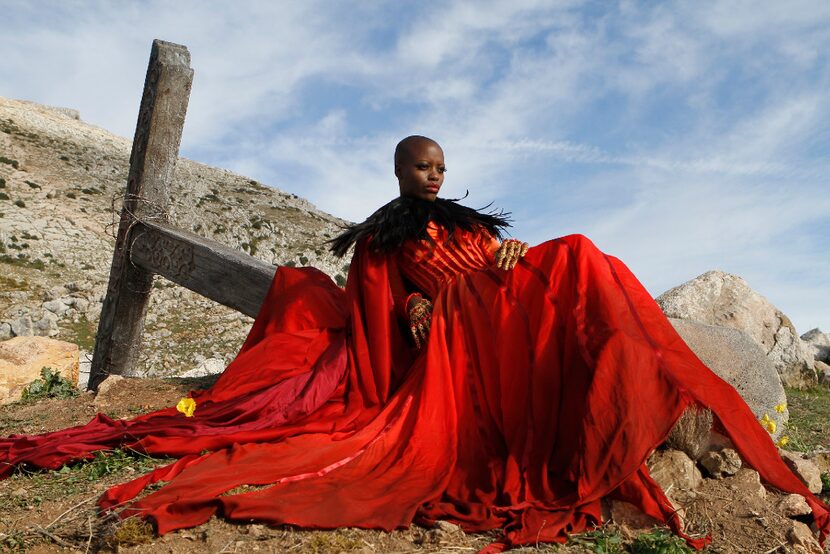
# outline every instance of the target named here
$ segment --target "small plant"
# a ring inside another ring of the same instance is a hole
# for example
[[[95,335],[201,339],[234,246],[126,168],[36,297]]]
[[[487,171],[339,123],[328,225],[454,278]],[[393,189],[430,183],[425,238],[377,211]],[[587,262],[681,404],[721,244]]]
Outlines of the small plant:
[[[689,554],[694,551],[687,545],[683,539],[662,529],[656,528],[651,531],[638,535],[630,547],[631,554]]]
[[[10,198],[6,193],[0,192],[0,200],[9,200]]]
[[[26,206],[25,202],[22,200],[19,199],[14,201],[14,205],[19,207],[21,208],[25,208]]]
[[[577,545],[597,554],[622,554],[626,551],[623,545],[623,540],[620,534],[603,526],[604,527],[597,527],[592,531],[570,536],[568,541],[568,545]]]
[[[42,189],[42,187],[38,184],[32,181],[27,180],[25,181],[24,181],[30,188],[35,189]]]
[[[830,493],[830,473],[822,473],[821,476],[822,488],[822,492],[825,493]]]
[[[71,191],[66,193],[66,197],[72,199],[76,199],[77,197],[76,193],[75,193]]]
[[[0,156],[0,163],[4,163],[12,166],[13,168],[18,169],[19,167],[19,162],[16,160],[11,159],[4,156]]]
[[[22,395],[21,400],[25,402],[31,402],[46,398],[72,398],[79,395],[78,389],[58,372],[54,372],[48,367],[41,368],[41,379],[37,379],[24,389]]]
[[[4,178],[0,177],[0,188],[6,188],[6,181]]]

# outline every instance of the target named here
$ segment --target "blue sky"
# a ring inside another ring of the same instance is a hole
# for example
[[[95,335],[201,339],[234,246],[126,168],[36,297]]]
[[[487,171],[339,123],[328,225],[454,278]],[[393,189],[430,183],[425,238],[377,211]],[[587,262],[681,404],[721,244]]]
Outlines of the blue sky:
[[[478,207],[491,202],[514,213],[514,236],[535,243],[576,231],[590,236],[601,248],[623,259],[655,295],[713,268],[738,274],[792,318],[801,334],[817,325],[830,332],[830,27],[830,3],[825,1],[623,2],[411,2],[264,2],[49,2],[0,0],[0,95],[77,108],[85,121],[132,138],[150,44],[155,37],[187,45],[196,74],[182,145],[183,156],[233,170],[306,197],[328,212],[357,221],[397,194],[391,159],[396,140],[413,133],[430,135],[443,145],[449,170],[443,192]]]

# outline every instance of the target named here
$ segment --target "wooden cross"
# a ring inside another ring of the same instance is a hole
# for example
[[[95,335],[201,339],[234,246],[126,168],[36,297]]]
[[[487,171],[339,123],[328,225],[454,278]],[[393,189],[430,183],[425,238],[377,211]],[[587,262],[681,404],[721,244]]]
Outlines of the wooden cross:
[[[256,316],[275,273],[274,266],[211,240],[173,226],[168,222],[169,191],[178,156],[184,122],[192,83],[193,71],[190,67],[190,54],[186,47],[157,39],[153,42],[130,160],[130,169],[117,235],[109,280],[99,322],[88,387],[92,391],[110,374],[122,375],[132,373],[138,357],[154,273],[158,274],[197,293],[252,317]]]

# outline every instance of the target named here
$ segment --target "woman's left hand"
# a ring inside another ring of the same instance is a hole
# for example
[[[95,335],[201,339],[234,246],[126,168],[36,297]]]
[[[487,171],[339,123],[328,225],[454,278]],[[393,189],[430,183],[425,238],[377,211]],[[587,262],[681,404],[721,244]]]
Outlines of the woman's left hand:
[[[521,257],[525,256],[529,248],[529,244],[515,239],[508,239],[503,241],[500,247],[495,253],[496,267],[507,270],[512,269]]]

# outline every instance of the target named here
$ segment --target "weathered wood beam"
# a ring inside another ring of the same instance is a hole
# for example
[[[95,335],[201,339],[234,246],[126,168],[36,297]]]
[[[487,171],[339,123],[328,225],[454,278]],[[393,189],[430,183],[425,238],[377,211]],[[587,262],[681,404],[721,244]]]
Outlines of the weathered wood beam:
[[[150,222],[140,222],[133,228],[130,249],[130,260],[145,269],[159,274],[172,281],[206,297],[251,317],[256,316],[268,290],[275,273],[276,267],[244,253],[217,242],[166,224]]]
[[[176,164],[193,77],[188,49],[184,46],[154,39],[151,51],[131,155],[129,176],[118,230],[108,286],[100,318],[88,387],[93,391],[108,374],[129,374],[133,371],[138,357],[153,274],[145,268],[128,263],[127,252],[136,218],[149,221],[166,222],[170,183]]]

